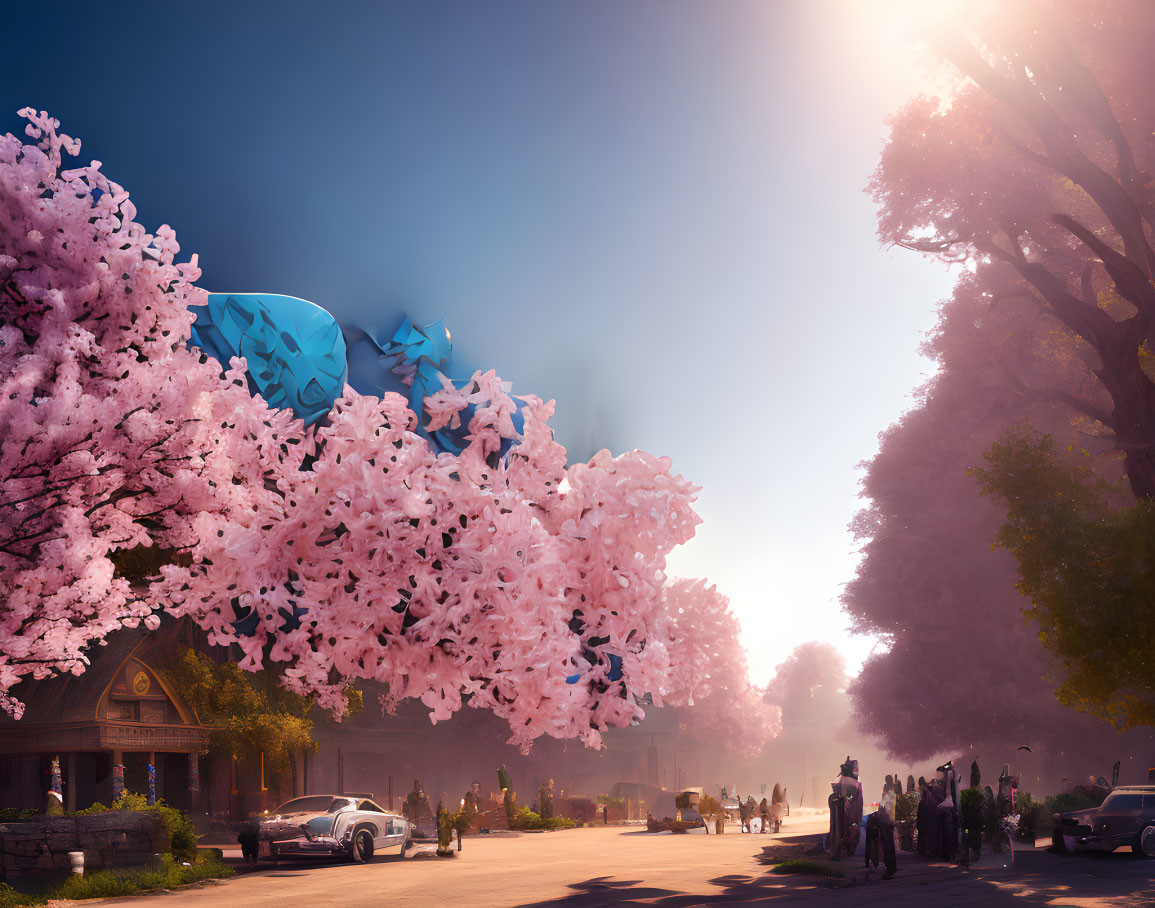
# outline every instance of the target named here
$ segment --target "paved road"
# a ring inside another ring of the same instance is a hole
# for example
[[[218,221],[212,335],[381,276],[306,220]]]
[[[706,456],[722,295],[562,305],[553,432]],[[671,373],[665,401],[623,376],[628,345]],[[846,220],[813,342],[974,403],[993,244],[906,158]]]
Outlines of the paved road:
[[[466,838],[464,851],[453,859],[378,857],[369,865],[299,863],[241,873],[235,880],[162,895],[101,901],[100,905],[153,905],[169,908],[186,905],[228,905],[232,908],[288,908],[292,906],[351,906],[466,905],[475,908],[528,905],[555,908],[655,905],[677,908],[698,905],[804,901],[820,904],[920,906],[927,905],[1039,905],[1114,908],[1155,905],[1155,861],[1138,860],[1126,854],[1064,857],[1039,849],[1018,852],[1013,869],[991,860],[969,870],[923,861],[901,853],[897,878],[882,882],[877,871],[867,876],[858,861],[844,862],[850,877],[835,884],[819,879],[773,875],[756,859],[772,836],[650,835],[633,829],[595,828],[552,833]],[[783,835],[807,831],[813,820],[783,829]]]

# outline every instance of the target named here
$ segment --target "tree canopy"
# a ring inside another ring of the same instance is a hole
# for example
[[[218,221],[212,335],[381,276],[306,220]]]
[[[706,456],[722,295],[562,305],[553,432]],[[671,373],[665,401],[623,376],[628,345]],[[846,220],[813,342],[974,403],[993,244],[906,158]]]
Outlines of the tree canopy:
[[[196,712],[201,723],[212,728],[209,737],[209,749],[228,757],[251,758],[263,753],[270,768],[280,771],[287,769],[292,752],[315,749],[312,733],[313,723],[308,716],[313,700],[288,692],[269,671],[245,672],[233,661],[217,662],[193,649],[186,649],[165,672]],[[362,705],[359,691],[349,690],[346,694],[349,704],[344,711],[345,716],[355,714]]]
[[[987,468],[974,471],[987,493],[1007,505],[1007,521],[998,532],[997,541],[1015,555],[1019,565],[1019,589],[1032,601],[1027,613],[1039,626],[1042,642],[1061,659],[1065,677],[1057,692],[1062,702],[1121,727],[1155,724],[1155,626],[1150,619],[1155,612],[1155,502],[1145,498],[1126,507],[1112,507],[1113,487],[1094,476],[1089,468],[1064,463],[1055,455],[1053,439],[1021,426],[1012,430],[986,454]]]
[[[1144,371],[1155,318],[1154,255],[1150,238],[1155,190],[1150,134],[1155,118],[1145,88],[1155,71],[1147,43],[1155,30],[1155,10],[1136,0],[1111,0],[1082,4],[1033,0],[1011,6],[992,4],[974,17],[975,27],[940,34],[937,47],[970,81],[948,103],[923,97],[915,100],[894,120],[892,135],[871,185],[880,207],[881,239],[952,259],[1001,265],[987,291],[990,307],[1015,306],[1022,327],[1009,339],[991,331],[990,353],[1020,392],[1064,403],[1101,427],[1104,440],[1122,454],[1130,486],[1137,497],[1155,495],[1155,386]],[[1064,343],[1047,347],[1034,326],[1064,335]],[[1035,375],[1031,369],[1042,360],[1049,375]]]
[[[1013,535],[1025,517],[1000,493],[1020,494],[1027,475],[1002,448],[985,479],[996,497],[983,500],[977,478],[968,474],[1010,427],[1029,419],[1035,443],[1050,435],[1049,466],[1032,480],[1040,495],[1073,488],[1059,479],[1082,468],[1117,491],[1100,502],[1110,512],[1126,499],[1143,502],[1155,493],[1155,386],[1149,376],[1153,302],[1152,218],[1155,111],[1145,88],[1155,71],[1148,47],[1155,32],[1155,8],[1130,0],[1076,4],[1032,0],[1019,4],[975,4],[935,44],[965,79],[950,98],[915,98],[896,118],[871,189],[880,206],[880,238],[964,265],[952,299],[946,302],[924,351],[939,364],[911,411],[885,433],[862,483],[868,503],[853,524],[864,557],[843,601],[858,630],[881,635],[889,648],[872,656],[851,688],[864,725],[880,732],[893,752],[913,759],[1024,735],[1067,753],[1095,746],[1086,718],[1057,710],[1054,687],[1072,705],[1074,684],[1098,702],[1081,704],[1089,713],[1119,715],[1119,679],[1084,685],[1106,653],[1081,663],[1060,645],[1060,625],[1077,616],[1035,597],[1044,595],[1042,567],[1061,574],[1071,566],[1072,541],[1048,533],[1028,540]],[[1151,612],[1134,597],[1110,619],[1087,600],[1083,620],[1143,622]],[[1115,568],[1135,567],[1122,553],[1129,544],[1117,534]],[[1065,575],[1067,602],[1087,576]],[[1004,550],[991,551],[991,540],[1005,523]],[[1136,517],[1115,516],[1137,533]],[[1025,439],[1012,450],[1026,457]]]

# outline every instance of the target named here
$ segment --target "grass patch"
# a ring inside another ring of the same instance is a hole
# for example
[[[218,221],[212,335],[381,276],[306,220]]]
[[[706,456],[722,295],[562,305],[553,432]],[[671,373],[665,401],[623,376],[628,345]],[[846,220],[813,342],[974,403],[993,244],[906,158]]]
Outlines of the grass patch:
[[[771,873],[782,874],[791,874],[808,875],[835,878],[841,878],[845,877],[844,871],[835,865],[806,858],[796,858],[777,864],[771,869]]]
[[[143,892],[175,888],[206,880],[232,877],[236,872],[212,854],[201,854],[195,863],[185,866],[174,861],[171,855],[163,855],[160,870],[101,870],[83,875],[72,875],[62,883],[42,892],[24,893],[0,882],[0,908],[16,908],[20,906],[44,905],[50,900],[79,900],[132,895]]]

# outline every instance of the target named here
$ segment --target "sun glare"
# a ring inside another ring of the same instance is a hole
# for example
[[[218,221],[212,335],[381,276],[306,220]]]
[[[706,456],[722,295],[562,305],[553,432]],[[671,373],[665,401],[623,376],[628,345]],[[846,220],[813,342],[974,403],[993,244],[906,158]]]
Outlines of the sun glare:
[[[930,38],[942,30],[964,28],[968,20],[968,8],[974,9],[975,3],[962,0],[875,0],[871,2],[845,3],[842,8],[847,12],[842,24],[850,33],[849,38],[860,46],[871,66],[883,70],[887,77],[902,79],[909,95],[920,94],[949,96],[958,80],[957,73],[937,59],[930,49]]]

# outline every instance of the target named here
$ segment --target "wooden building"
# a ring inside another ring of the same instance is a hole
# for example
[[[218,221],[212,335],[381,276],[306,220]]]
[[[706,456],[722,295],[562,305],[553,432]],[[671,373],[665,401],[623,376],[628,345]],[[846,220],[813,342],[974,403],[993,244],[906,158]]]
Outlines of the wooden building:
[[[113,765],[123,764],[126,790],[148,792],[148,765],[155,766],[157,796],[173,806],[188,810],[199,808],[201,765],[210,729],[201,725],[194,710],[165,683],[162,672],[175,648],[184,643],[185,624],[174,622],[170,627],[152,634],[142,629],[120,631],[110,636],[105,646],[92,647],[89,667],[82,675],[23,681],[13,692],[27,705],[19,721],[0,713],[0,807],[42,808],[51,783],[50,766],[54,757],[60,758],[65,810],[81,809],[95,802],[110,804],[113,798]]]

